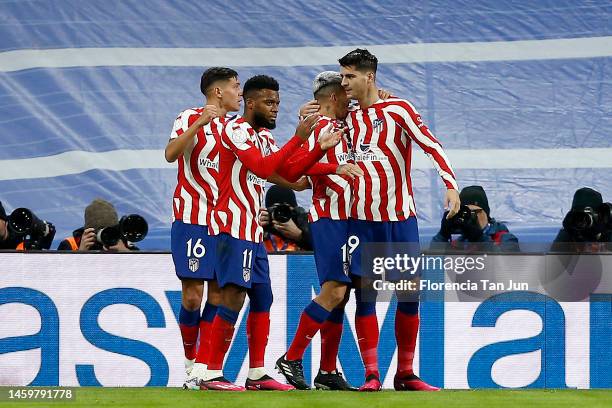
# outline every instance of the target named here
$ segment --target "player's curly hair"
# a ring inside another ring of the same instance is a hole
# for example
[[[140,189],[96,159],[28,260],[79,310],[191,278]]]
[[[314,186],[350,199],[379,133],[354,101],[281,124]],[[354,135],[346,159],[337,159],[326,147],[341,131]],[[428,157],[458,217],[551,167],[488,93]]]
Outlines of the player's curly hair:
[[[279,84],[275,78],[265,75],[257,75],[248,79],[245,83],[243,89],[243,95],[245,99],[251,96],[252,92],[260,90],[267,89],[275,91],[279,91]]]
[[[207,95],[210,91],[214,83],[218,81],[224,80],[228,80],[234,78],[238,78],[238,73],[234,70],[230,68],[224,67],[211,67],[204,71],[201,78],[200,88],[203,95]]]
[[[376,74],[378,61],[377,58],[366,49],[359,49],[359,48],[350,52],[338,60],[340,65],[344,67],[349,67],[353,66],[356,69],[363,72],[366,71],[372,71]]]

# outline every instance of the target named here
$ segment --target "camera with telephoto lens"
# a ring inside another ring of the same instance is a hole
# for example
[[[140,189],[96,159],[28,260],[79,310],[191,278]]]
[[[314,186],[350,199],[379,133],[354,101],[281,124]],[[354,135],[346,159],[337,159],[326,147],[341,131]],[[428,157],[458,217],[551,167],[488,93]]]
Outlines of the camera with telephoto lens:
[[[459,211],[450,219],[446,220],[446,216],[448,215],[448,211],[445,212],[443,216],[448,224],[449,228],[449,232],[452,234],[463,234],[468,229],[478,224],[477,214],[465,205],[461,205]]]
[[[276,221],[280,223],[285,223],[287,222],[296,216],[296,212],[294,210],[289,204],[285,203],[275,203],[272,207],[268,207],[267,210],[270,215],[271,221]]]
[[[26,208],[16,208],[8,218],[8,222],[9,232],[14,235],[23,239],[25,249],[31,249],[35,250],[50,249],[53,240],[56,232],[55,226],[51,223],[40,219],[30,210]]]
[[[96,240],[98,244],[107,248],[114,246],[122,239],[132,243],[142,241],[146,236],[148,232],[148,223],[143,217],[137,214],[132,214],[122,217],[117,225],[106,227],[96,231]],[[91,248],[94,249],[101,249],[99,248]]]
[[[588,207],[578,210],[570,210],[563,221],[563,225],[565,229],[579,236],[590,237],[602,232],[612,231],[612,203],[603,203],[596,208]]]

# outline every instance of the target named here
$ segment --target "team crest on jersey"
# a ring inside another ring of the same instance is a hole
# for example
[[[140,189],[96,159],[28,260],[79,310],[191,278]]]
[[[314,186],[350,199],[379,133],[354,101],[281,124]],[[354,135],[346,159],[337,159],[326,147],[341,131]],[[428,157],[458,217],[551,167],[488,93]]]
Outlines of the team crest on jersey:
[[[374,132],[380,133],[382,132],[384,124],[383,121],[379,117],[372,122],[372,127]]]
[[[243,268],[243,278],[245,282],[248,282],[250,280],[251,274],[251,269],[249,268]]]
[[[191,258],[190,257],[188,266],[191,271],[195,273],[199,268],[199,259],[195,258]]]
[[[238,126],[232,129],[231,139],[236,145],[245,143],[248,139],[249,136],[247,131]]]
[[[347,276],[349,276],[349,262],[343,262],[343,273]]]

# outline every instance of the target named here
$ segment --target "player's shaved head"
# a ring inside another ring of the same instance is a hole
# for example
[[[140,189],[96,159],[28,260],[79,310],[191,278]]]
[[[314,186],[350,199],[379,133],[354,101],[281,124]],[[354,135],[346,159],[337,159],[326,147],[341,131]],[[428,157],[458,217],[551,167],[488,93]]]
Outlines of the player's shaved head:
[[[279,83],[272,77],[265,75],[257,75],[248,79],[244,85],[243,90],[243,95],[245,100],[254,96],[258,91],[265,90],[279,91]]]
[[[200,87],[202,94],[208,97],[210,93],[214,87],[215,83],[219,81],[225,81],[229,80],[233,78],[238,78],[238,73],[234,70],[230,68],[224,67],[211,67],[202,74]]]
[[[378,59],[366,49],[359,49],[359,48],[350,52],[341,58],[339,60],[339,64],[343,67],[352,67],[357,70],[363,72],[371,72],[376,73],[377,67]]]

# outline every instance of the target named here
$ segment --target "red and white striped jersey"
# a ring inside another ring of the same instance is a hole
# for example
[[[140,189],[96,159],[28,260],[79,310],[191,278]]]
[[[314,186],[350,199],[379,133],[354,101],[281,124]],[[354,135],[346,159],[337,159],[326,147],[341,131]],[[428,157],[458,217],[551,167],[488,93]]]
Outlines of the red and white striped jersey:
[[[220,164],[219,185],[220,189],[219,200],[215,216],[221,231],[229,234],[235,238],[255,242],[263,242],[263,230],[258,221],[258,214],[263,201],[266,179],[258,176],[245,165],[240,158],[263,156],[268,156],[273,152],[279,151],[269,130],[263,128],[257,133],[240,115],[228,120],[220,135]]]
[[[328,174],[326,175],[310,175],[308,176],[312,189],[312,205],[309,211],[309,221],[314,222],[321,218],[330,218],[336,220],[343,220],[348,219],[350,212],[351,188],[352,180],[347,176],[342,176],[334,174]],[[346,137],[345,135],[338,144],[333,149],[329,149],[319,161],[320,164],[332,164],[336,166],[348,163],[350,154]],[[329,129],[334,130],[344,128],[344,122],[321,116],[316,127],[311,134],[304,146],[310,151],[314,149],[320,136],[324,131]]]
[[[218,234],[218,227],[213,217],[213,210],[218,198],[218,191],[217,180],[219,168],[219,159],[218,138],[214,136],[222,131],[225,118],[215,118],[210,123],[199,129],[192,142],[178,159],[178,167],[177,184],[173,197],[173,220],[179,220],[185,223],[203,225],[208,226],[210,234]],[[185,110],[177,116],[169,139],[175,139],[187,130],[200,116],[204,108],[200,107]]]
[[[432,161],[447,188],[457,189],[457,183],[449,161],[440,144],[424,123],[416,110],[407,100],[395,98],[379,100],[368,108],[351,111],[346,120],[349,128],[353,160],[364,171],[364,176],[355,178],[353,189],[353,198],[351,206],[351,218],[374,221],[400,221],[416,214],[410,175],[411,168],[412,142],[416,143]]]

